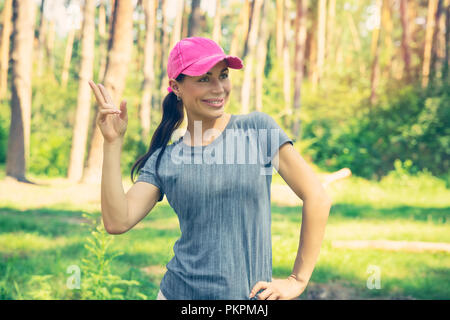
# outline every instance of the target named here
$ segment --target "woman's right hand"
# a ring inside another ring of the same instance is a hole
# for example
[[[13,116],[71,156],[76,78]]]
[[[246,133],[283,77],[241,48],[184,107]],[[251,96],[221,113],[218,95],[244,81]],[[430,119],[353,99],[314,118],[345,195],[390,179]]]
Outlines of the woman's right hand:
[[[128,118],[125,99],[121,102],[119,111],[114,105],[112,99],[106,88],[101,84],[96,85],[91,79],[89,84],[95,95],[99,108],[96,120],[96,123],[101,131],[106,142],[114,142],[119,139],[123,138],[127,128]]]

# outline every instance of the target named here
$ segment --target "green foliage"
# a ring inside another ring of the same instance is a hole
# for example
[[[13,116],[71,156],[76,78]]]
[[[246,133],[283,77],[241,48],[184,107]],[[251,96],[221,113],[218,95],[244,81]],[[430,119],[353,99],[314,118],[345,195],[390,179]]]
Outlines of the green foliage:
[[[90,236],[86,241],[85,247],[88,253],[86,257],[82,259],[82,264],[81,299],[99,299],[103,300],[118,299],[125,299],[126,289],[132,286],[138,286],[139,282],[135,280],[125,280],[116,275],[112,274],[111,266],[113,259],[121,254],[120,252],[110,253],[109,248],[113,241],[113,237],[105,232],[102,222],[98,219],[97,215],[86,213],[82,215],[89,221],[88,225],[93,229]],[[135,298],[148,299],[145,295],[136,291],[130,298]]]
[[[349,167],[354,174],[368,178],[381,178],[394,168],[394,163],[398,159],[409,164],[408,171],[411,175],[427,169],[435,175],[443,175],[448,171],[450,150],[449,119],[449,97],[448,90],[442,90],[439,96],[432,96],[426,97],[421,90],[413,86],[406,86],[394,92],[387,92],[389,99],[385,99],[370,109],[365,110],[344,122],[340,123],[335,120],[327,118],[322,119],[318,117],[305,125],[303,133],[304,138],[311,141],[307,152],[312,158],[315,163],[330,170],[337,170],[344,167]]]
[[[51,285],[48,281],[54,276],[50,275],[33,275],[28,283],[29,290],[27,294],[31,299],[36,300],[51,300],[56,298],[53,295],[53,290]]]
[[[33,94],[33,104],[31,124],[30,151],[30,160],[28,164],[30,172],[37,174],[43,174],[49,176],[57,176],[66,175],[68,167],[76,106],[77,92],[75,84],[69,82],[67,89],[62,89],[51,75],[47,74],[42,78],[34,81]]]

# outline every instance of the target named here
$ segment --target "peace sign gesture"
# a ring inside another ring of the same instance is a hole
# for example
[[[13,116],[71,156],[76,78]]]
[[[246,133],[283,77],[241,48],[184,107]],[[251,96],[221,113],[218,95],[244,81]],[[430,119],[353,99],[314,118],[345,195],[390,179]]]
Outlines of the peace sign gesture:
[[[120,105],[120,111],[115,107],[112,99],[105,87],[101,84],[96,85],[91,79],[89,84],[94,93],[99,107],[99,111],[96,119],[96,123],[101,131],[106,142],[113,142],[118,139],[122,139],[127,129],[128,118],[126,104],[125,100],[122,101]]]

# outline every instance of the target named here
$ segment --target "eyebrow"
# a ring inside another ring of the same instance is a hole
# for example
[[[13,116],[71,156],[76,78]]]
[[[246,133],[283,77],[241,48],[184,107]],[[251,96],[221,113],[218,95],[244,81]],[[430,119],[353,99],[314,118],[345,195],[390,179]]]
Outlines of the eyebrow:
[[[225,68],[221,70],[221,73],[226,70],[228,70],[228,67],[225,67]],[[212,73],[210,72],[205,73],[208,75],[212,75]]]

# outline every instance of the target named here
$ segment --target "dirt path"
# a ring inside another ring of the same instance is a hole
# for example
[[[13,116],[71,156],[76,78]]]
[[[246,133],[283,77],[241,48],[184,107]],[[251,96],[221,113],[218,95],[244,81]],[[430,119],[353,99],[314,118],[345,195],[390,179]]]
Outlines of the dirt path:
[[[65,203],[78,205],[98,203],[100,209],[100,184],[74,184],[65,179],[56,179],[32,180],[38,184],[29,184],[15,181],[17,180],[7,178],[0,181],[0,203],[8,203],[21,204],[35,208],[36,207],[49,206],[60,203]],[[302,202],[292,190],[286,185],[282,185],[272,184],[271,193],[271,199],[274,204],[288,206],[300,206]],[[131,187],[131,182],[127,181],[123,183],[125,192]],[[164,198],[163,202],[167,201]]]

